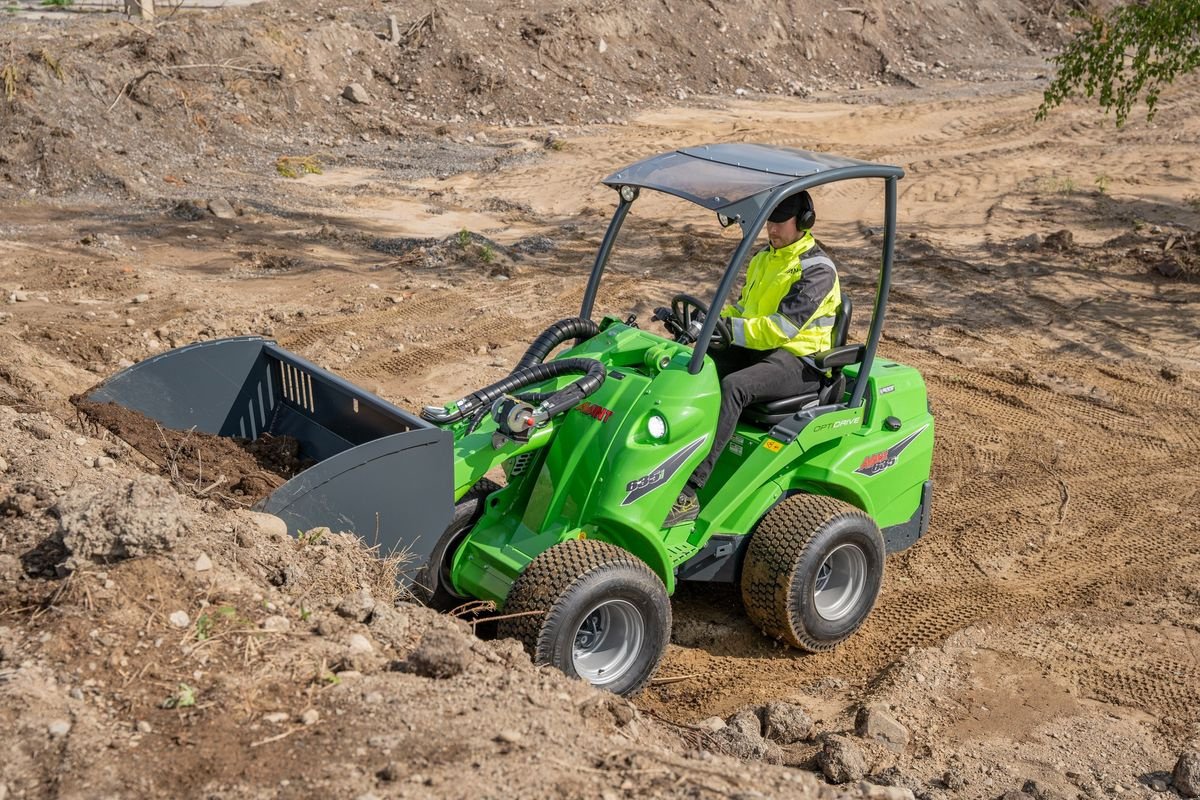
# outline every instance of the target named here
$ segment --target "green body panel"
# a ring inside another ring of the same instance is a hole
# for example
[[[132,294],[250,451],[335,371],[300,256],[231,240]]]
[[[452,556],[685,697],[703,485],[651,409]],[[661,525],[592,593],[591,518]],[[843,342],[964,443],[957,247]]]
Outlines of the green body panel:
[[[503,603],[513,581],[533,558],[557,542],[582,537],[601,539],[629,550],[648,564],[673,593],[676,568],[696,554],[713,533],[747,535],[773,504],[789,492],[805,491],[838,497],[869,512],[882,528],[908,521],[920,505],[921,485],[930,477],[934,423],[928,410],[924,384],[916,369],[877,359],[862,409],[838,409],[815,418],[790,443],[782,443],[763,429],[741,423],[701,494],[701,514],[696,521],[665,530],[660,527],[688,476],[709,451],[720,405],[720,384],[710,359],[695,376],[687,372],[690,348],[608,318],[599,335],[561,354],[598,359],[610,370],[606,381],[586,402],[552,420],[523,443],[503,439],[494,447],[495,423],[488,417],[473,434],[465,434],[466,422],[455,423],[456,499],[493,467],[504,465],[508,485],[489,497],[484,515],[455,554],[450,577],[459,593]],[[657,414],[666,422],[666,435],[655,440],[647,420]],[[521,391],[546,391],[570,383],[572,375]],[[895,458],[888,456],[889,449],[916,433]],[[884,427],[889,416],[900,421],[896,432]],[[852,380],[855,367],[844,370]]]

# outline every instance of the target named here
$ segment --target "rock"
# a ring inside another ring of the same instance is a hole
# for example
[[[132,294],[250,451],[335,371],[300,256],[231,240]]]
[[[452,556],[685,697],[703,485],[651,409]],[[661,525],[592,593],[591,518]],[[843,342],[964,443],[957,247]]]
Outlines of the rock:
[[[434,630],[425,634],[415,650],[409,655],[401,667],[406,671],[430,678],[441,679],[450,678],[462,673],[473,662],[469,644],[463,636],[444,630]]]
[[[1172,784],[1175,790],[1182,796],[1186,798],[1200,797],[1200,750],[1193,749],[1182,752],[1174,768],[1172,775]]]
[[[59,520],[59,531],[63,544],[75,560],[104,563],[142,556],[171,549],[180,533],[188,529],[188,519],[181,505],[179,496],[165,480],[150,476],[140,476],[131,480],[121,480],[102,485],[82,484],[72,487],[58,502],[55,509]]]
[[[10,302],[26,302],[29,300],[30,296],[28,292],[23,290],[15,290],[10,293]]]
[[[1066,251],[1072,249],[1074,245],[1073,234],[1069,229],[1061,229],[1049,235],[1045,238],[1044,245],[1045,247],[1061,251]]]
[[[697,727],[712,732],[718,731],[726,727],[726,723],[725,720],[717,716],[713,716],[701,721],[695,725]]]
[[[263,721],[272,724],[282,724],[287,722],[290,717],[290,715],[285,712],[271,712],[263,715]]]
[[[1149,781],[1149,785],[1152,790],[1160,793],[1168,791],[1170,787],[1167,781],[1160,777],[1154,777]]]
[[[195,561],[194,566],[195,571],[200,572],[210,571],[213,567],[213,563],[208,555],[202,552]]]
[[[1021,791],[1011,790],[1006,792],[997,799],[999,800],[1037,800],[1033,796]]]
[[[367,105],[371,103],[371,97],[363,87],[357,83],[351,83],[345,87],[342,93],[342,97],[354,103]]]
[[[148,721],[144,720],[139,720],[136,724],[136,730],[143,734],[148,734],[152,732],[152,726]]]
[[[784,702],[772,702],[765,706],[762,713],[764,738],[784,745],[791,744],[807,739],[814,724],[802,707]]]
[[[863,778],[866,773],[867,765],[865,756],[862,750],[848,738],[838,735],[829,735],[824,738],[822,750],[817,754],[817,761],[827,780],[835,784],[845,783]]]
[[[368,623],[374,639],[393,649],[399,650],[407,647],[411,625],[409,615],[398,610],[393,606],[386,604],[377,604]]]
[[[362,653],[371,652],[375,649],[371,642],[364,636],[358,633],[353,633],[348,638],[348,647],[351,653]]]
[[[382,781],[387,782],[396,782],[404,773],[401,767],[395,762],[390,762],[376,773],[378,778]]]
[[[727,727],[746,737],[761,739],[763,732],[762,720],[756,709],[743,709],[727,720]]]
[[[15,492],[4,497],[0,495],[0,515],[7,516],[29,516],[37,509],[37,499],[34,495],[23,492]]]
[[[878,741],[894,751],[902,751],[909,741],[910,735],[908,730],[878,706],[872,705],[861,707],[857,713],[855,731],[857,735],[863,738]]]
[[[960,790],[964,788],[966,783],[962,776],[957,771],[951,770],[946,770],[941,777],[941,781],[945,788],[953,790]]]
[[[285,539],[288,534],[287,524],[280,518],[271,514],[255,512],[246,512],[251,521],[257,528],[259,533],[268,538],[275,539]]]
[[[727,726],[705,736],[705,742],[711,750],[744,760],[763,760],[768,752],[768,742],[759,735],[755,734],[748,734],[727,724]]]
[[[6,473],[8,470],[8,464],[6,460],[2,457],[0,457],[0,473]]]
[[[1015,241],[1015,246],[1020,249],[1031,250],[1037,250],[1041,245],[1042,241],[1040,235],[1036,233],[1032,233]]]
[[[915,800],[915,794],[910,789],[894,786],[886,786],[874,784],[867,781],[860,781],[857,788],[862,792],[865,797],[874,800]]]
[[[115,461],[113,458],[106,456],[100,456],[95,459],[93,463],[95,468],[100,469],[111,467],[115,465]]]
[[[287,632],[290,628],[290,621],[285,617],[281,615],[270,615],[262,620],[260,627],[264,630],[278,632]]]
[[[132,302],[136,304],[142,304],[148,302],[150,299],[150,295],[146,293],[140,293],[132,298]]]
[[[233,219],[237,217],[236,211],[228,201],[222,198],[214,198],[207,201],[207,208],[216,217],[222,219]]]
[[[510,729],[501,730],[496,737],[496,741],[509,744],[515,744],[522,740],[522,735],[517,731]]]
[[[71,723],[66,720],[58,719],[49,723],[48,728],[49,735],[53,737],[59,737],[66,736],[71,729]]]
[[[305,725],[312,725],[319,721],[320,717],[320,713],[315,709],[310,708],[302,713],[300,716],[300,721]]]
[[[336,611],[340,616],[360,622],[366,622],[375,608],[375,601],[371,594],[364,588],[355,593],[342,598],[336,607]]]
[[[177,610],[169,615],[168,620],[171,625],[178,628],[187,628],[190,623],[190,617],[184,610]]]

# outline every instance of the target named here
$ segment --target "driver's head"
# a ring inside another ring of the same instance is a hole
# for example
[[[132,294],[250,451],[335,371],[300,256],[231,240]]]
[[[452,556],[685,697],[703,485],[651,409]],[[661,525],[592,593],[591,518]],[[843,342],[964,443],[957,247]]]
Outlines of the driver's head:
[[[786,198],[770,214],[765,228],[771,246],[776,249],[792,244],[801,238],[806,230],[810,229],[815,219],[815,214],[812,201],[807,191]]]

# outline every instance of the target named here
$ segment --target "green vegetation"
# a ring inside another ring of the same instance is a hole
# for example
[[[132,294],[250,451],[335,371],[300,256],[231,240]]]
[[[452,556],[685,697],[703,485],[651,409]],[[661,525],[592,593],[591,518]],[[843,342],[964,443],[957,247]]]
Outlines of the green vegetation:
[[[40,6],[65,8],[73,5],[75,0],[41,0]]]
[[[186,683],[180,683],[176,693],[168,697],[162,702],[161,706],[168,709],[173,708],[185,708],[195,706],[196,701],[195,694],[195,690]]]
[[[1134,105],[1143,99],[1147,108],[1147,120],[1152,120],[1161,91],[1178,77],[1200,68],[1200,4],[1193,0],[1146,0],[1140,3],[1117,6],[1105,14],[1091,14],[1086,17],[1090,27],[1080,32],[1054,60],[1059,72],[1047,87],[1036,117],[1043,120],[1053,108],[1080,92],[1089,98],[1096,98],[1105,112],[1114,112],[1117,126],[1123,125]]]
[[[1098,192],[1101,194],[1107,194],[1108,188],[1110,184],[1110,177],[1102,173],[1101,175],[1097,176],[1094,182]]]
[[[480,248],[479,255],[480,258],[483,263],[488,264],[492,263],[496,257],[493,248],[489,245],[485,245]]]
[[[228,620],[253,624],[248,620],[240,619],[236,608],[232,606],[222,606],[210,614],[206,613],[201,615],[197,620],[195,628],[196,639],[202,641],[212,637],[214,627],[217,622]]]
[[[280,156],[277,160],[275,165],[277,173],[286,178],[299,178],[305,174],[320,174],[324,171],[316,154],[306,156]]]
[[[457,242],[460,247],[465,249],[469,244],[471,240],[471,234],[469,230],[464,227],[459,232],[456,237]]]
[[[305,546],[314,544],[320,541],[326,534],[331,532],[328,527],[317,527],[307,531],[302,531],[297,533],[297,538],[301,546]]]

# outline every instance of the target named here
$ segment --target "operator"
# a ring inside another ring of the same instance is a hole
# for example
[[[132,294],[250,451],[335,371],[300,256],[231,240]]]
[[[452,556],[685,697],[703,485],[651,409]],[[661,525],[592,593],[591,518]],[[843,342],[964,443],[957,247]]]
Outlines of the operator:
[[[664,522],[664,528],[697,518],[700,508],[696,492],[705,485],[715,463],[731,437],[743,409],[751,404],[818,391],[822,375],[798,358],[831,348],[835,319],[841,304],[840,283],[832,260],[820,249],[810,231],[815,221],[815,209],[807,191],[784,199],[771,213],[765,228],[770,245],[752,257],[738,302],[721,310],[720,315],[728,318],[733,337],[728,349],[709,352],[721,381],[721,406],[711,450],[691,475]]]

